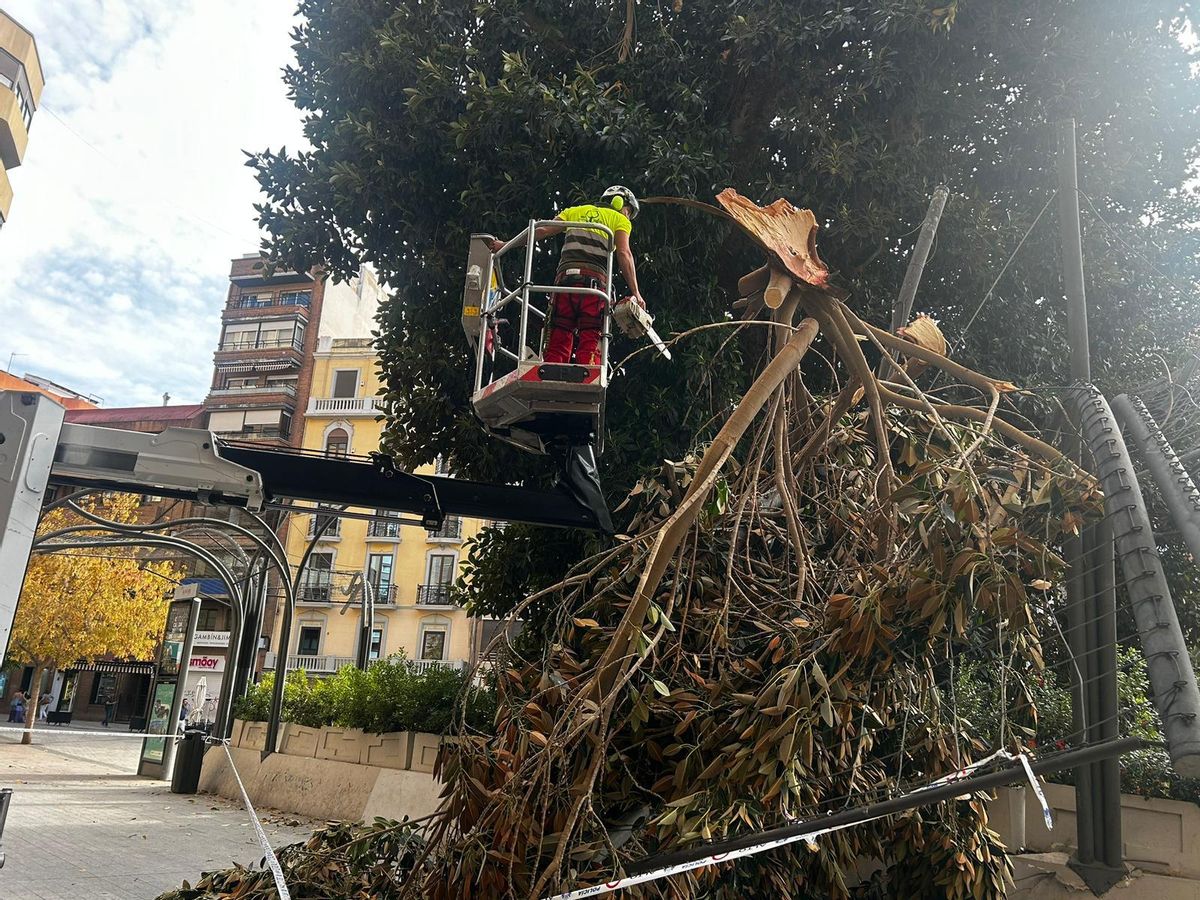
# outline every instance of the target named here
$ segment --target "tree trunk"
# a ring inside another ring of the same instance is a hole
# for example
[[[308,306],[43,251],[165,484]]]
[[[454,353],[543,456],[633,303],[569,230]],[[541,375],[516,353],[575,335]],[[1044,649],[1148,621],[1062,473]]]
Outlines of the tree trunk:
[[[21,737],[21,743],[27,745],[32,743],[32,732],[38,717],[40,699],[42,692],[41,683],[42,677],[46,670],[46,666],[35,661],[33,677],[30,682],[30,695],[26,707],[26,725]]]

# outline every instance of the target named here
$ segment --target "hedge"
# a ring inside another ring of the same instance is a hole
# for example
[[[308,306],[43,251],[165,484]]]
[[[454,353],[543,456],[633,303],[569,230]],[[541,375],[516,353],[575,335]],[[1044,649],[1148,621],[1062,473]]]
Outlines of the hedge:
[[[465,703],[467,726],[480,731],[490,730],[495,719],[495,694],[488,686],[469,685],[466,673],[446,667],[419,669],[400,654],[374,662],[366,671],[347,665],[330,677],[310,680],[305,670],[290,670],[285,681],[282,720],[310,727],[336,726],[361,729],[373,733],[412,731],[446,734],[453,730],[458,704]],[[268,673],[233,705],[235,716],[247,721],[264,721],[268,719],[275,674]]]

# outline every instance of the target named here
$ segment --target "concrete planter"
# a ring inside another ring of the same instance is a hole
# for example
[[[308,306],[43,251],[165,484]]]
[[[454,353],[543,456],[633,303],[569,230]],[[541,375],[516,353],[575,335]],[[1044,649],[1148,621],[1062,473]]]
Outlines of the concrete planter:
[[[392,770],[407,770],[410,764],[413,740],[413,734],[409,732],[393,732],[380,734],[363,734],[359,761],[363,764]]]
[[[356,764],[362,762],[365,740],[365,735],[361,729],[356,729],[327,726],[320,730],[315,756],[319,759],[327,759]]]
[[[241,747],[241,736],[245,723],[241,720],[235,718],[230,733],[230,747]]]
[[[279,751],[287,755],[294,756],[312,758],[316,757],[321,735],[323,729],[313,728],[290,722],[282,723]]]
[[[442,736],[417,731],[414,735],[411,759],[408,767],[411,771],[432,774],[442,740]]]
[[[263,722],[248,721],[243,723],[243,728],[241,729],[239,746],[246,749],[261,751],[266,748],[267,723]]]

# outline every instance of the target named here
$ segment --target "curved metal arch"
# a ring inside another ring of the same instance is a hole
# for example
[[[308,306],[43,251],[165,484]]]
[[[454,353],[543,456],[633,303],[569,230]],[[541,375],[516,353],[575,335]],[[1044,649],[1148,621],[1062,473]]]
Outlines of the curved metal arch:
[[[237,580],[223,563],[208,551],[188,541],[163,535],[138,535],[127,539],[97,538],[82,540],[54,541],[43,539],[35,543],[32,553],[43,553],[53,549],[92,549],[112,547],[163,546],[181,550],[195,556],[213,568],[219,580],[223,581],[233,601],[230,605],[234,620],[228,657],[230,667],[236,667],[244,618],[244,607]],[[223,696],[218,712],[217,729],[227,729],[232,700],[230,696]]]

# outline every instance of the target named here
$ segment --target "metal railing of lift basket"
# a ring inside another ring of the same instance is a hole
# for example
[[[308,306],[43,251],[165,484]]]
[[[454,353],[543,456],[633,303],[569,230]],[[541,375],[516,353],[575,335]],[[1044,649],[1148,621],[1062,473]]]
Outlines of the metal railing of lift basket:
[[[607,372],[610,335],[613,264],[615,233],[602,223],[567,223],[559,219],[549,220],[530,220],[527,228],[512,238],[490,256],[483,282],[487,287],[481,312],[481,327],[476,364],[475,391],[484,388],[485,335],[492,334],[494,351],[519,364],[529,335],[529,314],[532,310],[545,326],[549,310],[539,309],[530,302],[530,294],[542,294],[551,297],[558,293],[590,294],[606,300],[600,347],[600,364]],[[572,286],[533,283],[533,270],[536,228],[549,225],[583,227],[605,234],[608,240],[604,290]],[[514,290],[507,290],[498,260],[519,244],[523,237],[525,244],[525,257],[522,281]],[[520,313],[515,352],[503,345],[497,324],[499,312],[514,302],[519,302]],[[498,290],[495,295],[490,287],[493,273],[497,279]],[[493,365],[486,385],[496,380],[496,369]]]

